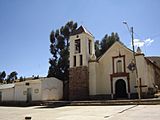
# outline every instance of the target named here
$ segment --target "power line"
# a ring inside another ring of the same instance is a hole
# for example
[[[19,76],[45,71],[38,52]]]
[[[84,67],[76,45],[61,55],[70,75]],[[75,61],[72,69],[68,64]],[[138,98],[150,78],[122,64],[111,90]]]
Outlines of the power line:
[[[148,37],[143,37],[138,33],[134,32],[134,35],[138,37],[137,38],[141,41],[139,42],[143,42],[145,44],[143,45],[145,54],[147,54],[147,50],[146,47],[148,46],[147,43],[147,39],[150,39],[152,41],[156,40],[154,39],[160,37],[160,32],[152,35]],[[149,42],[149,44],[150,44],[150,43]]]
[[[160,37],[160,33],[155,34],[147,37],[145,37],[144,41],[145,40],[149,38],[153,39],[154,38]],[[144,39],[144,37],[141,36],[140,33],[133,32],[135,33],[133,34],[142,40],[143,37]]]
[[[150,38],[153,38],[151,39],[158,37],[160,37],[160,33],[158,33],[156,34],[151,36]]]

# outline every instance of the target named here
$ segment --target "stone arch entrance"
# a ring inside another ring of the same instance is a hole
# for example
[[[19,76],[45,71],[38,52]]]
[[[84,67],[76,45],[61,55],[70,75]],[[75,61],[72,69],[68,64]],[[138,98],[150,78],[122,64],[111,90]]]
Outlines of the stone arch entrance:
[[[116,81],[115,86],[115,98],[127,98],[126,85],[125,81],[122,79],[120,79]]]

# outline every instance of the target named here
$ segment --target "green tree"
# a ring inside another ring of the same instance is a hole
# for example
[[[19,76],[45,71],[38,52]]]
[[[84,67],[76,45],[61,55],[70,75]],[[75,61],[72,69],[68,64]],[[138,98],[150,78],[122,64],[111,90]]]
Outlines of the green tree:
[[[96,56],[98,57],[104,54],[114,43],[114,42],[119,41],[120,41],[120,39],[118,33],[116,33],[112,32],[110,36],[107,34],[105,35],[103,39],[102,39],[100,43],[98,42],[100,41],[96,41],[95,44],[95,48]]]
[[[95,55],[98,57],[101,55],[100,46],[99,40],[96,40],[95,43]]]
[[[22,75],[19,79],[20,82],[24,81],[24,77],[23,79]]]
[[[48,72],[48,77],[55,77],[62,80],[68,80],[69,75],[68,71],[69,65],[69,39],[70,33],[77,29],[77,23],[72,22],[74,21],[69,21],[63,26],[59,29],[55,30],[57,31],[52,31],[50,34],[50,52],[52,55],[52,56],[49,60],[49,64],[50,64]]]
[[[0,83],[4,83],[3,82],[5,79],[6,75],[5,71],[1,72],[0,73]]]
[[[18,73],[15,71],[12,72],[8,75],[6,80],[8,84],[9,83],[10,83],[17,79],[17,77]]]

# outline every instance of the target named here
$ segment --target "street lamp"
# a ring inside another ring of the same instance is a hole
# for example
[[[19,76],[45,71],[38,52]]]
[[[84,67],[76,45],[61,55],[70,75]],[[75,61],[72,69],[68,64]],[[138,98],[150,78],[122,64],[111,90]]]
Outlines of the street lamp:
[[[133,32],[134,34],[133,29],[133,27],[131,27],[131,29],[126,21],[123,21],[123,24],[125,24],[130,34],[132,39],[132,43],[133,55],[135,66],[136,78],[138,90],[138,98],[141,99],[140,90],[139,82],[138,77],[138,71],[136,63],[135,52],[134,41],[134,37]]]

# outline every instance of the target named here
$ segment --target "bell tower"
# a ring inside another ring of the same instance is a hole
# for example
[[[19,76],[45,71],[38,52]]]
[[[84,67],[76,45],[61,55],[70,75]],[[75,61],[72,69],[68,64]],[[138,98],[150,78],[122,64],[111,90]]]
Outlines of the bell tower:
[[[70,45],[69,50],[70,54],[69,59],[70,63],[69,70],[69,99],[72,100],[83,100],[88,98],[89,96],[89,74],[88,63],[91,57],[95,56],[94,42],[94,38],[93,35],[82,26],[81,25],[78,29],[73,32],[70,36]]]

